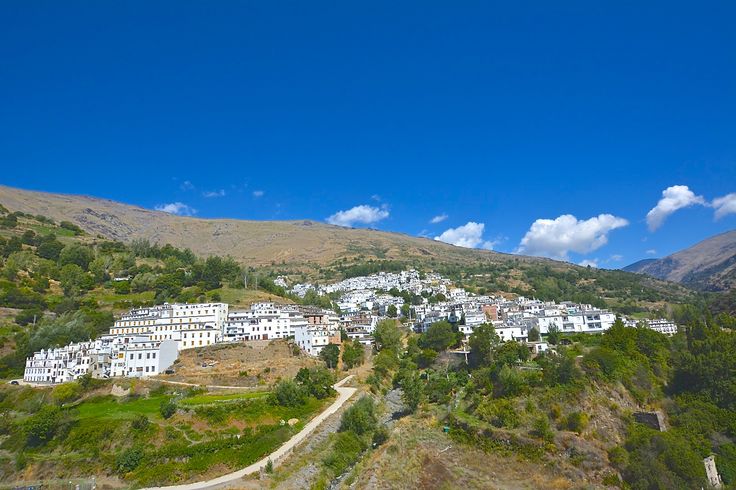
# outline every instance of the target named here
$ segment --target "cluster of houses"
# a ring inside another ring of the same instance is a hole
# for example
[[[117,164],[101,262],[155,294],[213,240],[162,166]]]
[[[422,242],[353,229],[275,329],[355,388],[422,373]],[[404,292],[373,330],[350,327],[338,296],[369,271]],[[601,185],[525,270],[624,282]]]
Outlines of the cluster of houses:
[[[30,383],[54,384],[71,381],[88,373],[94,377],[145,377],[161,374],[171,367],[181,350],[207,346],[219,343],[291,338],[306,354],[317,356],[326,345],[340,343],[342,333],[369,346],[378,321],[386,316],[391,305],[401,312],[406,297],[396,293],[410,292],[415,300],[405,312],[404,320],[411,323],[416,331],[423,332],[437,321],[448,321],[467,337],[481,324],[492,323],[501,340],[528,342],[533,329],[542,336],[554,329],[562,333],[601,333],[613,325],[616,315],[610,311],[572,302],[547,302],[521,297],[515,299],[471,294],[462,288],[453,287],[450,281],[434,273],[420,275],[415,269],[396,273],[380,273],[351,279],[327,285],[296,284],[291,292],[303,296],[312,288],[319,294],[341,293],[337,303],[342,313],[310,307],[258,302],[245,311],[230,311],[226,303],[168,304],[134,309],[121,316],[107,334],[95,340],[39,351],[27,359],[24,380]],[[668,335],[675,335],[678,326],[667,320],[648,320],[649,328]],[[623,319],[628,326],[637,326],[635,320]],[[286,278],[277,279],[286,286]]]
[[[226,303],[202,303],[198,304],[165,304],[152,307],[133,309],[116,321],[108,334],[91,341],[74,343],[61,347],[42,350],[27,359],[24,375],[25,382],[55,384],[74,380],[88,373],[95,378],[118,377],[145,377],[161,374],[171,367],[181,350],[207,346],[224,342],[293,338],[296,344],[310,355],[318,355],[322,348],[330,343],[340,343],[340,321],[336,313],[315,309],[269,303],[256,303],[248,311],[230,312]]]

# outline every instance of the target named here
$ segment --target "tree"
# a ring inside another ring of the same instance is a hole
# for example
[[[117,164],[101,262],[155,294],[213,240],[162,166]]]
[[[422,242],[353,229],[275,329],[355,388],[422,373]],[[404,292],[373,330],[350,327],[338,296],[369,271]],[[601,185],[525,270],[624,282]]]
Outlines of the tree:
[[[402,400],[407,407],[410,413],[414,413],[422,401],[424,396],[424,388],[423,383],[416,371],[412,371],[411,373],[403,377],[401,384],[402,392]]]
[[[332,369],[336,368],[339,360],[340,354],[340,348],[338,345],[330,343],[321,350],[319,356],[326,364],[328,368]]]
[[[60,254],[64,247],[64,245],[56,239],[55,235],[51,234],[40,238],[37,247],[37,255],[42,258],[57,261],[59,258]]]
[[[335,390],[331,387],[334,382],[334,377],[331,372],[323,367],[317,367],[313,368],[301,368],[293,380],[306,390],[307,394],[311,394],[318,399],[323,399],[333,394]]]
[[[356,339],[355,341],[344,343],[344,350],[342,356],[343,364],[349,369],[362,364],[364,361],[364,346]]]
[[[528,341],[532,342],[536,342],[540,340],[540,335],[539,330],[535,327],[533,327],[529,330],[528,335]]]
[[[456,343],[457,338],[451,324],[445,321],[440,321],[431,324],[425,333],[423,333],[419,341],[419,346],[425,349],[431,349],[435,351],[440,352],[445,350]]]
[[[560,338],[560,335],[559,328],[556,324],[552,324],[548,329],[547,340],[550,344],[555,345],[559,342]]]
[[[396,306],[392,304],[388,306],[387,311],[386,313],[388,317],[392,318],[396,318],[398,314],[398,311]]]
[[[83,290],[90,289],[93,285],[92,277],[87,274],[78,264],[67,264],[62,267],[60,273],[60,280],[61,286],[66,296],[76,296]]]
[[[404,303],[401,307],[401,313],[402,317],[409,319],[411,315],[411,308],[409,304],[408,303]]]
[[[61,411],[56,405],[44,405],[38,412],[27,419],[24,423],[24,428],[29,446],[39,446],[44,444],[51,440],[54,436],[59,427],[61,419]]]
[[[347,431],[351,431],[359,436],[373,431],[376,429],[378,421],[375,403],[373,399],[369,396],[363,396],[343,413],[339,430],[342,432]]]
[[[499,344],[500,340],[493,325],[485,323],[474,328],[473,332],[470,336],[468,341],[471,352],[471,362],[473,366],[477,367],[490,365],[492,358],[492,349]]]
[[[90,248],[75,243],[65,246],[62,250],[59,256],[59,262],[61,266],[71,264],[75,264],[82,268],[84,271],[88,270],[89,264],[94,259],[94,254]]]
[[[377,351],[380,351],[385,349],[390,350],[397,354],[402,350],[402,344],[401,342],[402,334],[397,325],[396,320],[383,320],[377,324],[374,334],[374,339]]]
[[[274,403],[283,406],[290,407],[294,407],[302,405],[306,402],[307,396],[304,388],[296,383],[295,381],[288,380],[284,380],[277,383],[273,391],[272,397]]]

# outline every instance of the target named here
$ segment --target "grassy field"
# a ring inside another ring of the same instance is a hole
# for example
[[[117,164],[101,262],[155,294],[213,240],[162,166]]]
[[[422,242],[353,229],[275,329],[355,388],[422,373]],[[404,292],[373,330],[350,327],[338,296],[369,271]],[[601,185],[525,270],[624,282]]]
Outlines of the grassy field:
[[[216,294],[220,296],[222,302],[228,303],[231,307],[235,306],[248,307],[253,303],[262,302],[291,303],[290,300],[261,291],[247,289],[239,289],[227,287],[222,288],[211,291],[211,294]]]
[[[246,466],[270,453],[296,433],[331,401],[309,398],[302,406],[288,407],[272,404],[268,391],[233,393],[207,393],[200,390],[137,382],[131,385],[133,392],[131,396],[119,398],[108,395],[112,382],[101,382],[81,401],[61,405],[52,437],[40,444],[27,442],[24,426],[42,406],[53,403],[52,389],[41,390],[7,385],[0,386],[0,413],[11,414],[15,429],[0,438],[0,484],[61,478],[70,479],[95,475],[119,481],[119,487],[172,484],[209,478]],[[161,406],[170,401],[178,408],[168,419],[161,414]],[[292,426],[285,422],[291,419],[299,419]]]

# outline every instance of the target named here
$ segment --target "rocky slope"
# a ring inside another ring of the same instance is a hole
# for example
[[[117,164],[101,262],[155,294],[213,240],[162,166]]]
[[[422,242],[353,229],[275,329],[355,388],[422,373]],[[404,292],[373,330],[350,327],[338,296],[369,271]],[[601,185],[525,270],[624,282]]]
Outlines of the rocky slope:
[[[723,291],[731,289],[736,283],[736,229],[709,238],[681,251],[661,259],[643,260],[625,267],[624,271],[643,273],[659,278],[710,291]]]

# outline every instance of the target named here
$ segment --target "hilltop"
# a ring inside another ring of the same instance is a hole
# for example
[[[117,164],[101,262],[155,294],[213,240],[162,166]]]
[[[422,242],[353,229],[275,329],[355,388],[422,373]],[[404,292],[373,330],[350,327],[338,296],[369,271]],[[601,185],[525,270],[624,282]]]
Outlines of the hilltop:
[[[736,229],[709,238],[681,251],[660,259],[648,259],[639,261],[622,269],[626,271],[646,274],[661,279],[676,282],[699,289],[710,291],[723,291],[731,289],[736,283]]]
[[[95,197],[38,192],[0,186],[0,202],[10,210],[73,222],[92,235],[129,243],[136,239],[147,239],[153,243],[170,244],[182,248],[188,248],[200,256],[229,256],[254,266],[261,266],[275,263],[300,266],[308,262],[316,266],[325,265],[345,258],[414,260],[423,263],[433,260],[463,264],[480,261],[493,262],[513,259],[537,262],[549,262],[545,259],[508,255],[490,251],[458,247],[434,240],[378,230],[348,228],[307,220],[283,221],[262,221],[184,217]]]

